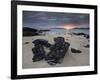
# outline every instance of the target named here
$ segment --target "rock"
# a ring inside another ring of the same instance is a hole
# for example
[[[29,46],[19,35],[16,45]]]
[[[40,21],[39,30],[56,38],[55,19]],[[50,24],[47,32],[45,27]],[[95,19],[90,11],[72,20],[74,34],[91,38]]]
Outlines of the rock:
[[[89,35],[85,34],[84,37],[88,39],[89,39]]]
[[[84,46],[85,48],[89,48],[90,47],[89,43],[88,45]]]
[[[56,37],[58,38],[54,38],[55,44],[59,43],[57,44],[61,43],[64,43],[65,41],[63,37]]]
[[[88,34],[82,33],[72,33],[75,35],[82,35],[86,38],[89,39],[90,36]]]
[[[72,48],[71,47],[71,52],[74,53],[81,53],[82,51]]]
[[[31,28],[27,27],[23,27],[23,36],[32,36],[39,35],[38,32],[38,30]]]
[[[55,61],[48,61],[48,64],[54,66],[52,65],[56,65]]]
[[[65,42],[64,38],[62,37],[56,37],[58,38],[54,38],[55,44],[50,47],[50,51],[45,57],[46,62],[47,61],[49,65],[56,65],[58,63],[62,63],[64,57],[69,48],[70,44]]]
[[[32,49],[33,55],[33,59],[32,57],[33,62],[39,61],[44,59],[45,57],[45,53],[44,48],[40,45],[35,45],[34,49],[33,47]]]
[[[24,44],[29,44],[29,42],[25,42]]]
[[[72,33],[75,35],[86,35],[83,33]]]
[[[48,43],[48,41],[43,39],[37,39],[31,43],[33,43],[33,44],[37,45],[41,45],[46,47],[50,47],[51,45],[52,44]]]
[[[64,57],[69,48],[70,44],[66,42],[65,41],[63,37],[58,37],[54,38],[55,43],[52,45],[49,43],[47,43],[49,42],[43,39],[38,39],[32,42],[33,43],[35,47],[31,49],[33,50],[32,51],[34,55],[32,59],[33,61],[34,62],[42,60],[45,58],[45,59],[49,65],[56,65],[58,63],[62,63]],[[50,51],[47,55],[45,55],[44,46],[47,47],[49,47]]]
[[[45,54],[44,47],[42,46],[49,47],[52,45],[49,43],[47,43],[49,42],[43,39],[38,39],[36,40],[35,40],[31,43],[33,43],[35,47],[33,48],[32,49],[33,55],[34,53],[33,59],[32,57],[33,62],[38,61],[39,61],[45,58]]]

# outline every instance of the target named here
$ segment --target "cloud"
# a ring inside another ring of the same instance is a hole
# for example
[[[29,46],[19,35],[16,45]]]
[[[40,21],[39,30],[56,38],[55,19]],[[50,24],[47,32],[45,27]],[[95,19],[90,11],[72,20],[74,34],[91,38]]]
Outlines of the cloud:
[[[26,27],[26,26],[29,27],[34,27],[32,28],[37,27],[37,28],[40,27],[47,27],[56,26],[54,27],[61,26],[67,24],[75,24],[82,25],[86,24],[89,25],[89,14],[85,14],[73,13],[62,13],[58,12],[60,13],[56,12],[47,12],[33,11],[23,11],[23,26]]]

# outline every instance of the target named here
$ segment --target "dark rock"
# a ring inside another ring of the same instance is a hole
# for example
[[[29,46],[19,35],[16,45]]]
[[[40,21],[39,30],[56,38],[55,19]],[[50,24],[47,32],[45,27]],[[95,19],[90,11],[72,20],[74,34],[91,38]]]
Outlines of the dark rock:
[[[52,30],[47,29],[49,30],[40,30],[40,32],[47,32]]]
[[[29,44],[29,42],[25,42],[24,44]]]
[[[56,37],[58,38],[54,38],[55,44],[50,47],[50,52],[46,55],[45,60],[49,63],[47,64],[54,65],[58,63],[62,63],[64,57],[69,48],[70,44],[65,42],[64,38],[62,37]]]
[[[75,35],[82,35],[86,38],[89,39],[90,36],[88,34],[82,33],[72,33]]]
[[[85,34],[84,37],[88,39],[89,39],[89,35]]]
[[[72,48],[71,47],[71,52],[74,53],[81,53],[82,51]]]
[[[23,28],[23,36],[32,36],[39,35],[38,32],[38,30],[32,28],[24,27]]]
[[[45,58],[45,52],[43,46],[39,45],[35,45],[34,49],[33,47],[32,50],[33,54],[34,54],[32,59],[33,61],[34,62],[42,60]]]
[[[61,43],[64,43],[65,41],[63,37],[56,37],[58,38],[54,38],[55,44],[59,43],[57,44]]]
[[[35,47],[33,48],[32,49],[33,54],[34,54],[33,58],[33,62],[38,61],[39,61],[45,58],[45,56],[44,45],[46,47],[50,47],[51,45],[52,44],[48,43],[49,42],[43,39],[38,39],[36,40],[35,40],[31,43],[33,43]]]
[[[89,43],[88,45],[84,46],[85,48],[89,48],[90,47]]]
[[[48,41],[43,39],[38,39],[32,42],[32,43],[36,45],[41,45],[46,47],[50,47],[51,45],[52,44],[48,43]]]
[[[72,33],[75,35],[86,35],[83,33]]]
[[[33,62],[43,60],[45,57],[45,59],[49,65],[56,65],[58,63],[62,63],[64,57],[69,48],[70,44],[66,42],[65,41],[63,37],[58,37],[54,38],[55,43],[56,44],[52,45],[49,43],[47,43],[49,42],[43,39],[38,39],[32,42],[33,43],[35,47],[33,48],[32,49],[33,55],[34,53],[33,59],[32,57]],[[50,51],[47,55],[45,55],[44,46],[47,47],[49,47]]]

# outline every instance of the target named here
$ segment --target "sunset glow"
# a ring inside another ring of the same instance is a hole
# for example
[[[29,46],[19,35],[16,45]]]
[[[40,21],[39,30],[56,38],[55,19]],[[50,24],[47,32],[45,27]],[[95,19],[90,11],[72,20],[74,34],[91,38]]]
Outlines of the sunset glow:
[[[72,29],[80,27],[79,26],[79,25],[67,24],[68,25],[64,25],[64,29]]]

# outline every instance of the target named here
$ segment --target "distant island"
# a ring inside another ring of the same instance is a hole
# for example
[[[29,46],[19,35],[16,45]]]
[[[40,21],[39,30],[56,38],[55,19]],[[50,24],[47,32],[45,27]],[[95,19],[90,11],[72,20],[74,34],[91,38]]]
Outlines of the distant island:
[[[65,29],[63,28],[50,28],[53,29]]]
[[[46,30],[48,29],[44,30],[39,30],[39,32],[43,32],[52,31],[50,30]]]
[[[29,36],[42,35],[44,33],[42,32],[52,31],[47,29],[45,30],[40,30],[32,28],[27,27],[23,27],[23,36]]]
[[[76,29],[91,29],[88,27],[86,28],[73,28]]]
[[[89,27],[85,28],[72,28],[75,29],[89,29]],[[53,29],[66,29],[64,28],[50,28]]]
[[[33,36],[38,35],[38,30],[36,29],[25,27],[23,27],[23,36]]]

